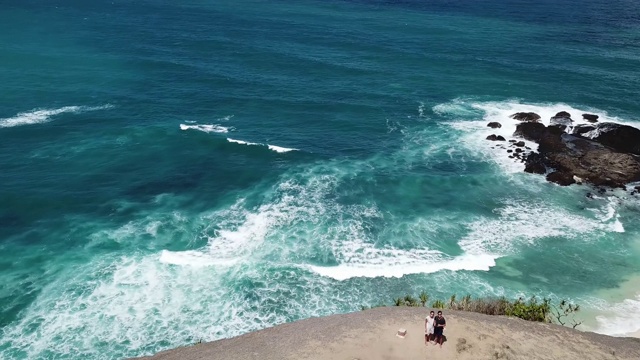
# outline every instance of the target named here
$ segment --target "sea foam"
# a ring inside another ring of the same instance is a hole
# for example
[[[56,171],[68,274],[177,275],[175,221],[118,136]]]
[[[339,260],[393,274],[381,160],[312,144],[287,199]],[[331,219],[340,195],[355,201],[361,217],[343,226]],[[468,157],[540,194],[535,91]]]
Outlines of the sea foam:
[[[81,113],[91,111],[103,110],[112,108],[113,105],[108,104],[106,105],[90,107],[92,106],[70,106],[54,109],[35,109],[25,112],[19,113],[13,117],[10,118],[0,119],[0,128],[43,123],[49,122],[54,116],[66,113]]]
[[[292,148],[288,148],[267,144],[257,143],[240,140],[235,139],[227,138],[227,142],[234,143],[242,145],[257,146],[261,146],[266,147],[270,150],[274,151],[278,153],[283,153],[293,151],[298,151],[298,149]]]
[[[207,133],[228,133],[233,128],[225,127],[220,125],[214,124],[180,124],[180,129],[184,131],[185,130],[194,130],[201,131]]]

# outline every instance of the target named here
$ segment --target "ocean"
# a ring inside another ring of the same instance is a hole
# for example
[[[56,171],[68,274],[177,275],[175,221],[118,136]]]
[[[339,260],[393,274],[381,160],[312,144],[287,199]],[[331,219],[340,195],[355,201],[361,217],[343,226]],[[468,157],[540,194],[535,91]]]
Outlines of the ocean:
[[[496,0],[274,0],[0,1],[0,253],[0,359],[114,359],[146,355],[174,347],[223,338],[305,318],[354,311],[425,290],[433,298],[466,295],[567,299],[582,305],[583,329],[618,336],[640,331],[640,197],[617,189],[588,199],[589,186],[560,187],[530,173],[487,140],[489,121],[501,121],[506,137],[516,126],[508,114],[533,110],[546,119],[565,109],[575,118],[588,111],[608,120],[640,126],[640,2],[629,0],[500,1]]]

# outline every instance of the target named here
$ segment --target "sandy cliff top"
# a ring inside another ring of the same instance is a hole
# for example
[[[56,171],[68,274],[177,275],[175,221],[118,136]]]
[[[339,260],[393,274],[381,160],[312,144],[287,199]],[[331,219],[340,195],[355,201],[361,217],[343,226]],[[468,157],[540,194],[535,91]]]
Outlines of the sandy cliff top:
[[[278,326],[228,339],[170,350],[145,358],[154,360],[239,359],[279,360],[286,359],[343,359],[347,360],[404,359],[511,359],[582,359],[640,359],[640,338],[616,338],[598,334],[578,331],[555,325],[528,322],[524,320],[465,312],[445,311],[447,340],[441,349],[432,344],[424,345],[424,319],[428,310],[424,308],[386,307],[348,314],[308,319]],[[396,337],[396,331],[402,327],[408,330],[405,338]]]

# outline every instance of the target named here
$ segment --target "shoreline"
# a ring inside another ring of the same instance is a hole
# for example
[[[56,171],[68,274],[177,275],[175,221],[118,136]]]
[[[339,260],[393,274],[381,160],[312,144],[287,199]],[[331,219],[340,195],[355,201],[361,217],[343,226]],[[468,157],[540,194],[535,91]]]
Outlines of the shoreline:
[[[445,333],[447,340],[441,349],[432,344],[424,346],[424,316],[428,313],[429,308],[391,307],[381,307],[358,312],[301,320],[245,334],[237,337],[168,350],[140,359],[155,360],[240,359],[278,360],[283,359],[316,359],[320,360],[339,359],[423,359],[427,356],[433,359],[455,359],[466,360],[490,358],[511,359],[640,359],[640,339],[616,337],[575,330],[557,325],[533,322],[513,318],[458,311],[443,311],[448,324]],[[408,331],[404,338],[397,337],[396,332],[402,328]]]

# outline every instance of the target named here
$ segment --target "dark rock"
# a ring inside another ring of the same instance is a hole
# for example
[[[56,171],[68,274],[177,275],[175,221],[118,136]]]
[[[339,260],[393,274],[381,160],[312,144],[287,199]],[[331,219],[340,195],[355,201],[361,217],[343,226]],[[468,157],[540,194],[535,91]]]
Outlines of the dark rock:
[[[548,181],[556,183],[562,186],[567,186],[572,184],[575,183],[573,176],[564,172],[555,171],[547,175],[546,178]]]
[[[592,123],[593,123],[597,122],[599,117],[598,115],[590,114],[583,114],[583,119],[584,119]]]
[[[509,153],[512,153],[514,151],[510,149],[506,151]]]
[[[640,130],[631,126],[612,123],[598,123],[594,132],[595,136],[591,139],[620,152],[629,153],[640,155]]]
[[[539,121],[541,117],[537,114],[532,112],[519,112],[509,116],[512,118],[516,120],[527,122],[537,122]]]
[[[561,112],[555,116],[550,119],[550,126],[555,126],[564,127],[571,126],[573,122],[570,116],[560,116],[558,115],[568,114],[569,113]]]
[[[488,127],[493,128],[500,128],[503,126],[500,123],[496,122],[491,122],[487,124]]]
[[[512,139],[508,141],[511,143],[514,143],[518,141],[516,140]]]
[[[487,136],[486,140],[495,141],[504,141],[506,140],[503,136],[499,135],[492,134],[488,136]]]
[[[523,147],[525,146],[525,142],[524,141],[520,141],[514,144],[514,145],[518,147]]]
[[[526,172],[544,174],[550,169],[555,169],[552,173],[547,175],[547,180],[563,185],[586,182],[599,187],[613,187],[622,188],[630,182],[640,181],[640,130],[630,126],[610,123],[600,123],[593,125],[579,125],[572,128],[571,134],[567,134],[565,130],[571,123],[570,114],[560,111],[552,120],[552,125],[547,127],[538,122],[523,122],[517,125],[514,135],[538,143],[538,152],[525,154],[522,148],[529,148],[517,142],[513,143],[516,147],[512,156],[524,160]],[[635,191],[640,191],[640,187]]]
[[[568,126],[555,124],[556,125],[551,125],[547,128],[549,132],[554,134],[559,135],[564,133],[567,127]]]
[[[546,126],[543,124],[535,122],[524,122],[517,125],[514,135],[532,141],[539,141],[542,137],[547,131]]]
[[[538,153],[532,152],[526,157],[525,162],[525,172],[539,174],[546,174],[546,167],[544,164],[544,157]]]
[[[499,135],[492,134],[488,136],[487,136],[486,140],[495,141],[506,141],[506,140],[503,136]]]
[[[638,192],[640,193],[640,184],[639,186],[635,186],[634,189]]]
[[[582,124],[574,126],[571,133],[577,135],[582,135],[593,130],[595,130],[595,127],[590,125],[586,125]]]
[[[586,196],[587,198],[592,199],[593,199],[593,194],[589,192],[586,194]]]

